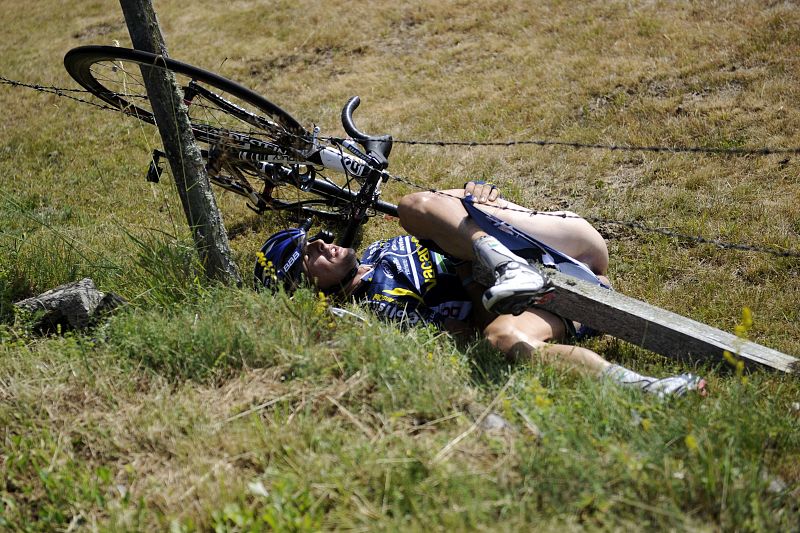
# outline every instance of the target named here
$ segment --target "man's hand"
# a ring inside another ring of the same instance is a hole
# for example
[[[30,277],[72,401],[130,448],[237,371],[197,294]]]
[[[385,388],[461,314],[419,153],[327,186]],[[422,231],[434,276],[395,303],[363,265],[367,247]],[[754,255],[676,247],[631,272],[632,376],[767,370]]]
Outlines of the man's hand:
[[[475,203],[486,203],[495,201],[500,196],[499,191],[496,185],[490,182],[480,181],[471,181],[464,184],[464,196],[471,195],[475,198]]]

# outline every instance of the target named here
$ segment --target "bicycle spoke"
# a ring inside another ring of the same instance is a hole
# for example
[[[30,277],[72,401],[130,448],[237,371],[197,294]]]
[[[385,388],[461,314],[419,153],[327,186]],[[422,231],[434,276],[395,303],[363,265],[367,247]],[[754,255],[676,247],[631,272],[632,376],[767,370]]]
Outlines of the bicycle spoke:
[[[153,125],[155,121],[145,82],[152,69],[165,69],[173,74],[182,93],[194,135],[208,164],[209,178],[218,186],[245,198],[258,211],[286,213],[295,218],[313,215],[328,219],[344,220],[348,216],[353,197],[349,175],[345,174],[344,187],[327,178],[317,182],[315,165],[322,164],[312,146],[312,137],[293,117],[258,94],[236,83],[197,67],[144,52],[115,47],[87,46],[71,50],[65,58],[65,66],[74,79],[100,99],[128,114]],[[308,163],[307,156],[317,163]]]

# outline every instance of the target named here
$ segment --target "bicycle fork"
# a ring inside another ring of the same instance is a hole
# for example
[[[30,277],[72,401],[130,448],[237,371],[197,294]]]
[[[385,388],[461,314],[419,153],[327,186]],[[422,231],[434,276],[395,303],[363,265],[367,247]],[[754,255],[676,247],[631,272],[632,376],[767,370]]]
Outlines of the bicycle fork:
[[[389,176],[386,172],[376,170],[372,172],[363,185],[359,192],[353,200],[348,224],[341,236],[338,245],[347,248],[351,247],[354,241],[357,230],[367,217],[367,211],[377,200],[380,195],[380,189],[383,183],[388,180]]]

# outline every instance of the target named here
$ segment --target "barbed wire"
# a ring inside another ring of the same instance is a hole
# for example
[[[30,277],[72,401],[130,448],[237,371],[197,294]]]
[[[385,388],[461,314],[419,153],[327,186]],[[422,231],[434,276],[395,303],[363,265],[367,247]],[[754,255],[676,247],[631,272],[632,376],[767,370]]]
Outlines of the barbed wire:
[[[578,149],[602,149],[614,151],[637,151],[679,153],[709,153],[727,155],[747,155],[800,154],[800,148],[732,148],[677,146],[643,146],[606,144],[551,140],[468,141],[436,141],[396,139],[395,143],[411,145],[424,145],[442,147],[452,146],[461,147],[510,147],[527,145],[567,147]],[[691,243],[712,245],[722,249],[756,252],[781,257],[800,258],[800,251],[781,249],[775,247],[736,243],[684,233],[672,229],[653,227],[638,221],[624,221],[591,216],[581,216],[558,212],[548,212],[498,205],[499,209],[524,213],[529,216],[540,215],[552,216],[560,218],[581,218],[596,224],[614,225],[628,228],[635,231],[657,234]],[[87,90],[33,84],[12,80],[0,75],[0,84],[32,89],[40,92],[52,94],[105,110],[124,113],[121,109],[105,104],[101,104],[77,97],[71,94],[94,94]],[[388,174],[393,179],[419,190],[461,199],[446,192],[423,186],[403,176]],[[319,137],[318,139],[336,144],[343,140],[335,137]],[[301,137],[294,133],[286,131],[287,135]],[[308,142],[307,137],[301,140]]]
[[[458,147],[486,147],[545,146],[565,147],[577,149],[596,149],[614,151],[633,151],[679,153],[704,153],[726,155],[761,155],[784,154],[800,154],[800,147],[777,148],[769,147],[746,148],[728,147],[722,147],[647,145],[625,145],[556,140],[548,139],[531,139],[499,141],[460,141],[405,139],[394,139],[393,143],[413,146]],[[67,93],[94,94],[86,89],[68,88],[27,83],[13,80],[0,76],[0,84],[33,89],[41,92],[53,94],[107,110],[122,112],[119,108],[71,96]],[[140,95],[118,94],[127,98],[146,98]],[[327,137],[321,136],[319,140],[332,141],[340,140],[335,137]]]
[[[61,95],[63,93],[68,93],[72,92],[77,93],[88,93],[90,92],[84,89],[67,88],[52,86],[46,86],[37,84],[33,84],[12,80],[0,75],[0,83],[21,87],[34,89],[41,92],[48,92]]]
[[[769,147],[751,148],[734,148],[687,146],[649,146],[623,145],[552,140],[520,140],[498,141],[436,141],[395,139],[394,143],[412,145],[423,145],[441,147],[453,146],[462,147],[507,147],[531,145],[543,147],[548,146],[566,147],[578,149],[598,149],[614,151],[632,151],[682,153],[707,153],[727,155],[759,155],[782,154],[800,154],[800,147],[790,148],[773,148]]]
[[[764,246],[736,243],[684,233],[672,229],[653,227],[639,221],[626,221],[607,219],[601,217],[576,215],[563,212],[554,212],[542,211],[506,206],[492,206],[497,209],[522,213],[529,216],[549,216],[566,219],[570,218],[583,219],[591,223],[621,226],[637,231],[658,234],[668,237],[696,244],[710,244],[722,249],[727,249],[763,253],[781,257],[787,257],[800,258],[800,251],[783,249],[770,246]],[[391,175],[391,178],[419,190],[433,193],[460,200],[460,197],[441,190],[437,190],[422,186],[402,176]]]
[[[33,89],[39,92],[51,94],[62,97],[98,108],[118,112],[122,112],[119,108],[113,107],[106,104],[99,104],[85,99],[70,95],[70,93],[92,94],[91,92],[84,89],[67,88],[26,83],[9,79],[0,75],[0,84],[3,84],[18,87]]]

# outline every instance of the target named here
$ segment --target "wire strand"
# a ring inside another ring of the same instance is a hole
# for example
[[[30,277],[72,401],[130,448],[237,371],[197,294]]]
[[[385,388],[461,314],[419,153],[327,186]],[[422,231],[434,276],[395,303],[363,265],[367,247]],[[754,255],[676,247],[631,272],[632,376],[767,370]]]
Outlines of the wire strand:
[[[736,156],[747,155],[800,154],[800,147],[780,148],[765,147],[757,148],[731,148],[680,146],[645,146],[621,145],[552,140],[471,141],[439,141],[402,139],[393,141],[399,144],[445,147],[511,147],[527,145],[565,147],[577,149],[598,149],[614,151],[638,151],[676,153],[704,153]],[[697,244],[706,244],[713,245],[721,249],[748,251],[769,254],[780,257],[800,258],[800,251],[781,249],[774,246],[762,246],[724,241],[719,239],[687,234],[671,229],[653,227],[638,221],[627,221],[588,216],[580,217],[592,223],[622,226],[636,231],[657,234]],[[0,76],[0,84],[32,89],[41,92],[53,94],[102,109],[118,112],[128,115],[121,109],[104,104],[99,104],[69,94],[93,94],[87,90],[49,86],[20,82]],[[393,179],[417,189],[456,198],[448,193],[420,185],[407,178],[401,176],[388,174]],[[501,209],[524,212],[531,215],[543,215],[570,218],[567,214],[501,207]],[[318,137],[319,140],[326,141],[341,148],[341,138],[333,137]],[[285,135],[308,142],[310,137],[285,130]],[[246,132],[255,136],[256,132]]]

